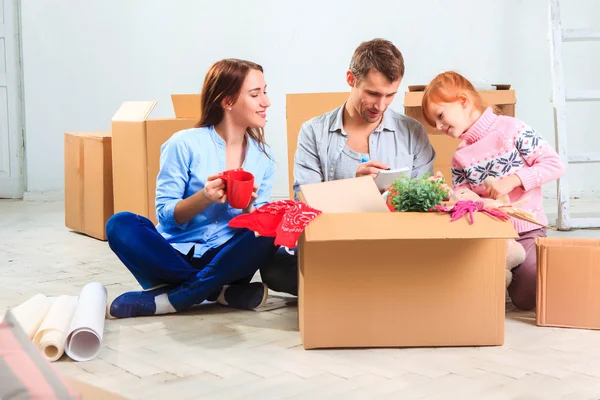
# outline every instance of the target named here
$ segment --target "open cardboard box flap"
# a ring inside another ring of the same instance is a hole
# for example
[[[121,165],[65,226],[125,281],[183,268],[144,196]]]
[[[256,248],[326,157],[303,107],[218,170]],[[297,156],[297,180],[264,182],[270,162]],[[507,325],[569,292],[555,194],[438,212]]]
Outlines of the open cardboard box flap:
[[[514,238],[518,236],[511,222],[497,219],[481,212],[473,213],[474,221],[473,225],[466,217],[450,223],[450,215],[446,213],[405,212],[390,212],[371,177],[361,177],[313,184],[301,185],[300,197],[306,204],[323,212],[305,228],[305,238],[307,242],[391,239],[437,239]]]
[[[125,122],[142,122],[148,120],[158,101],[125,101],[113,116],[112,121]],[[171,99],[176,119],[199,119],[201,113],[200,102],[202,97],[198,94],[172,94]]]
[[[113,122],[141,122],[147,120],[150,115],[155,107],[157,103],[156,101],[128,101],[123,103],[114,115],[112,119]]]

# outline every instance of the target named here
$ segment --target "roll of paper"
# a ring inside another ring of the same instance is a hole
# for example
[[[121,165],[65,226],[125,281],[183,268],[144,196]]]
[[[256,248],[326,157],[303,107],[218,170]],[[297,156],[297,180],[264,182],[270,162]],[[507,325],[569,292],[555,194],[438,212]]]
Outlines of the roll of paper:
[[[64,353],[64,348],[68,330],[76,308],[77,302],[77,297],[73,296],[60,296],[52,304],[47,314],[35,335],[32,342],[39,348],[47,359],[51,362],[58,360]]]
[[[32,340],[49,310],[51,306],[50,300],[44,294],[38,294],[11,310],[12,315],[18,322],[27,335],[30,340]]]
[[[66,340],[65,349],[67,355],[76,361],[87,361],[96,357],[100,350],[103,334],[105,320],[107,296],[107,292],[105,287],[100,283],[94,282],[88,284],[82,288],[74,315],[71,321]]]

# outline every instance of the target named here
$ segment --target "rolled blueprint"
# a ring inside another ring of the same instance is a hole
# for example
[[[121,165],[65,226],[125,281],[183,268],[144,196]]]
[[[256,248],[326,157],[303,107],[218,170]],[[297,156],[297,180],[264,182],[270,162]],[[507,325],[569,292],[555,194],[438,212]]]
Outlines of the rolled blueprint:
[[[76,361],[87,361],[96,357],[100,350],[103,334],[105,320],[107,296],[106,288],[100,283],[95,282],[88,284],[82,288],[77,305],[67,336],[65,348],[67,355]]]
[[[77,302],[77,297],[73,296],[59,296],[52,304],[47,314],[35,335],[32,342],[40,349],[46,358],[51,362],[58,360],[64,353],[64,348],[68,330],[76,308]]]
[[[11,310],[12,315],[18,322],[25,332],[30,340],[32,340],[38,330],[50,308],[51,304],[50,300],[44,294],[38,294]]]

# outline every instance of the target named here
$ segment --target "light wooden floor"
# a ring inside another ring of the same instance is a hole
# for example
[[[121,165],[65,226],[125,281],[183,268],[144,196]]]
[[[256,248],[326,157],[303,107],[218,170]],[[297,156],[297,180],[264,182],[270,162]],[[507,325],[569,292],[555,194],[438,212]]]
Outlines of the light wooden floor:
[[[379,398],[410,399],[600,399],[600,332],[592,331],[535,327],[533,313],[508,310],[506,318],[506,343],[503,347],[480,348],[319,350],[306,351],[301,347],[297,321],[297,309],[294,302],[275,294],[262,312],[238,311],[214,305],[203,306],[182,315],[106,321],[103,348],[95,361],[76,363],[65,357],[55,364],[64,374],[119,393],[131,398],[148,399],[256,399],[319,399],[324,398],[367,399]],[[76,294],[88,282],[99,281],[105,284],[111,297],[127,290],[139,288],[105,243],[69,231],[63,227],[63,204],[59,202],[0,201],[0,314],[37,293],[49,295]],[[600,231],[576,231],[565,235],[600,238]]]

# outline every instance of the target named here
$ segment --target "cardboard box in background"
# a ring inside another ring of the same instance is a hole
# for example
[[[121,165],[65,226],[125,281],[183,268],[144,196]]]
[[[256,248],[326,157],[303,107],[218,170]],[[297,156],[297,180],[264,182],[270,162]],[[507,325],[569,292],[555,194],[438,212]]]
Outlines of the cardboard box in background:
[[[536,321],[538,326],[547,326],[592,329],[600,329],[600,239],[539,238],[536,240],[538,263]]]
[[[332,93],[286,94],[286,111],[288,160],[289,198],[294,199],[293,185],[294,183],[294,156],[296,151],[298,138],[301,125],[305,122],[326,112],[331,111],[345,103],[349,95],[349,92],[336,92]]]
[[[79,133],[64,133],[64,143],[65,205],[65,226],[76,231],[83,233],[101,240],[106,240],[105,228],[107,220],[113,215],[113,188],[111,142],[111,132],[81,132]]]
[[[286,94],[286,101],[288,158],[289,197],[293,199],[294,167],[294,157],[297,146],[298,135],[302,124],[310,119],[343,105],[349,96],[349,92]],[[451,183],[450,162],[460,140],[451,138],[437,131],[426,123],[423,117],[421,106],[421,102],[425,86],[410,86],[404,100],[404,114],[422,123],[429,135],[430,140],[436,152],[436,159],[434,163],[434,173],[441,170],[449,184]],[[486,103],[497,106],[504,115],[515,116],[516,95],[514,90],[509,90],[511,85],[495,85],[499,90],[483,90],[479,92]]]
[[[421,105],[424,91],[426,86],[409,86],[409,92],[405,92],[404,107],[404,114],[417,120],[423,124],[429,136],[430,141],[436,152],[436,159],[434,163],[434,173],[438,171],[442,172],[448,184],[451,184],[451,159],[461,140],[450,137],[436,130],[432,127],[428,125],[423,116]],[[479,92],[484,102],[489,105],[497,106],[501,111],[503,115],[511,116],[515,116],[516,95],[514,90],[509,90],[511,85],[492,85],[496,86],[497,90],[480,90]]]
[[[370,176],[301,186],[301,198],[308,204],[324,212],[307,226],[299,241],[299,325],[304,348],[400,347],[427,346],[471,346],[502,345],[504,341],[505,303],[505,259],[507,238],[516,238],[517,234],[510,221],[500,221],[482,213],[474,214],[475,223],[471,225],[466,218],[451,223],[449,214],[433,213],[393,213],[388,210],[373,180]]]
[[[148,119],[156,104],[156,101],[124,102],[112,119],[112,129],[113,141],[112,146],[114,197],[114,213],[125,211],[132,212],[146,217],[156,224],[155,199],[156,193],[156,178],[159,171],[160,147],[176,132],[194,127],[198,121],[200,112],[197,108],[197,117],[193,114],[193,105],[189,103],[197,101],[198,95],[172,95],[176,115],[187,115],[192,117],[185,118]]]
[[[200,119],[201,111],[201,94],[172,94],[171,97],[175,115],[176,118],[190,118],[198,120]]]

